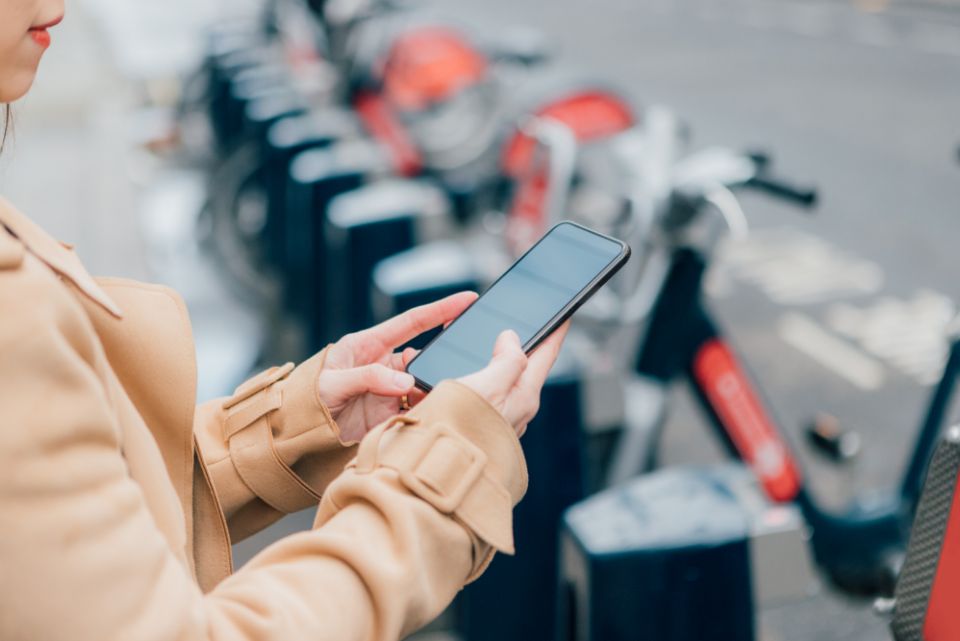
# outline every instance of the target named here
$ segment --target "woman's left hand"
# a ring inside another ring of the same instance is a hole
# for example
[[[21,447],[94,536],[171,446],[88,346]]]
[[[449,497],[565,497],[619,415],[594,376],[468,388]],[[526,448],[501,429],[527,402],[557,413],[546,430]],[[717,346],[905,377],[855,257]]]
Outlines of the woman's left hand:
[[[340,429],[341,441],[358,441],[371,429],[398,412],[400,398],[405,395],[411,396],[411,403],[421,396],[414,388],[414,378],[404,370],[417,351],[409,347],[401,353],[394,353],[395,349],[422,333],[440,325],[445,325],[461,314],[478,296],[473,292],[461,292],[427,305],[415,308],[371,328],[347,335],[328,347],[324,366],[317,380],[319,398],[325,403]]]

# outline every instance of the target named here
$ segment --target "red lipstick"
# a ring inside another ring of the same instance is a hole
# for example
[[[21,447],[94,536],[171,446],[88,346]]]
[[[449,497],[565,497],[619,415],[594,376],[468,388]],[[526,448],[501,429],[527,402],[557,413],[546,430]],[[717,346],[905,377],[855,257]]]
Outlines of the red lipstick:
[[[34,26],[29,29],[29,34],[36,43],[45,49],[51,45],[51,37],[48,30],[49,29],[57,25],[63,20],[63,15],[58,18],[45,24]]]
[[[45,48],[49,47],[51,43],[51,36],[47,30],[43,30],[31,29],[30,34],[34,41],[42,47]]]

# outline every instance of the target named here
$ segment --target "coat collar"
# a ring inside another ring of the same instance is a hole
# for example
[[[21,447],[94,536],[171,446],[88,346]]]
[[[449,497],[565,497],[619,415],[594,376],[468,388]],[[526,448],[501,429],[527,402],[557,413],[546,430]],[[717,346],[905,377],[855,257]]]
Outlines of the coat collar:
[[[117,305],[103,290],[86,270],[77,256],[71,249],[57,241],[5,200],[0,197],[0,222],[12,231],[28,250],[63,277],[69,280],[82,292],[117,318],[122,318],[122,311]]]

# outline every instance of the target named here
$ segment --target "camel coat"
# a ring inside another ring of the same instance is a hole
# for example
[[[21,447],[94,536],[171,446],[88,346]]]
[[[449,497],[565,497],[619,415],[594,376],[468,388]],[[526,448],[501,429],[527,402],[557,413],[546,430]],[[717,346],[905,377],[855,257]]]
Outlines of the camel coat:
[[[398,639],[436,617],[462,586],[482,573],[496,551],[513,552],[511,512],[528,485],[523,455],[513,430],[493,407],[465,386],[453,381],[441,384],[413,410],[374,429],[360,444],[340,442],[338,427],[316,394],[322,354],[294,368],[292,363],[266,371],[240,386],[232,396],[195,406],[196,371],[190,324],[183,301],[169,288],[115,279],[92,279],[74,253],[0,199],[0,638],[4,641],[87,641],[234,640],[293,641]],[[313,529],[289,536],[268,547],[237,572],[232,571],[230,545],[291,512],[318,505]]]

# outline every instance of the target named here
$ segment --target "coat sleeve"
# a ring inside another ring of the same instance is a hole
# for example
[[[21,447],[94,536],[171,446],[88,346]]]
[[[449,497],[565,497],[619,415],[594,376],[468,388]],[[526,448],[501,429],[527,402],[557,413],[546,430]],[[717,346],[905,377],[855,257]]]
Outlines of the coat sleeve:
[[[511,551],[510,509],[526,490],[526,473],[518,441],[505,421],[482,399],[456,382],[441,385],[412,413],[383,424],[366,438],[350,466],[325,491],[314,529],[277,541],[205,596],[160,533],[140,488],[126,464],[113,400],[105,383],[110,374],[91,326],[67,293],[35,295],[31,283],[10,287],[0,274],[0,503],[0,639],[10,640],[128,641],[275,641],[295,639],[362,641],[398,639],[437,615],[464,583],[481,572],[496,550]]]
[[[263,529],[286,514],[316,506],[326,488],[356,453],[356,442],[341,441],[338,426],[319,397],[316,382],[323,365],[323,351],[295,368],[290,364],[269,369],[242,384],[232,396],[213,400],[198,406],[195,421],[195,431],[202,461],[206,468],[229,527],[232,541],[237,542]]]

